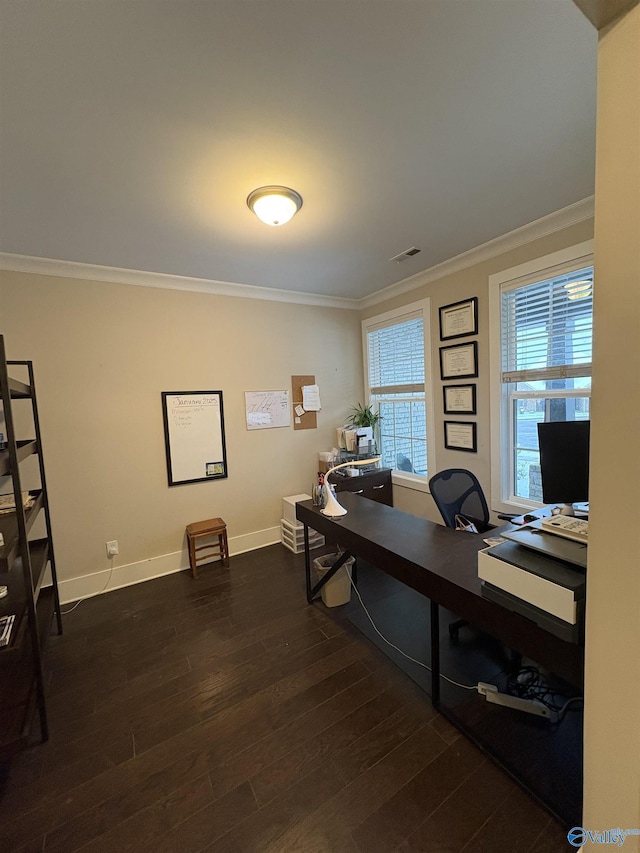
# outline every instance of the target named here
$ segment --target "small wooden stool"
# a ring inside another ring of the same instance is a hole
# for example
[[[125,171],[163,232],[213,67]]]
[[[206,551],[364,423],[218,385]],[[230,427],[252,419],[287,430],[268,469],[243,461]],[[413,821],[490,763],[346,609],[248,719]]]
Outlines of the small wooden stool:
[[[186,533],[188,542],[189,560],[193,578],[197,578],[197,563],[210,560],[218,553],[224,566],[229,568],[229,557],[226,525],[221,517],[193,523],[186,526]],[[218,536],[217,544],[213,542],[196,547],[196,543],[200,538]],[[197,556],[197,552],[205,550],[211,552],[205,556]]]

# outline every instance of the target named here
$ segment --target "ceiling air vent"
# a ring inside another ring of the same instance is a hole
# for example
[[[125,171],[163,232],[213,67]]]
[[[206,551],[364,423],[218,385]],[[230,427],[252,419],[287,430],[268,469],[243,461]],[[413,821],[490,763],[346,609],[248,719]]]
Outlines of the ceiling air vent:
[[[392,262],[400,263],[413,256],[421,252],[421,249],[414,246],[389,259],[391,263]]]

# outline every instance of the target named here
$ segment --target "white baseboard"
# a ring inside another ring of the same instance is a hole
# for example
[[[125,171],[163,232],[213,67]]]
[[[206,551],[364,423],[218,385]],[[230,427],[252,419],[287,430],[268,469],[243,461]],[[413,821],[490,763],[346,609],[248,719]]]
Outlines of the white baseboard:
[[[173,573],[189,569],[188,552],[183,550],[124,565],[118,565],[81,576],[67,579],[59,579],[58,585],[61,604],[66,604]],[[229,554],[233,556],[281,542],[279,526],[228,539],[229,541]]]

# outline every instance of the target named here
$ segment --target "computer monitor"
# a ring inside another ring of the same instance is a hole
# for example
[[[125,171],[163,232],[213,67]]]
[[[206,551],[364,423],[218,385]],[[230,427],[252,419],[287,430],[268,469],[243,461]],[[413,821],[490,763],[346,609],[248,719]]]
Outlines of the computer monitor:
[[[573,503],[588,501],[590,420],[581,421],[547,422],[537,424],[539,445],[543,500],[545,504],[562,504],[560,511],[562,515],[575,515]]]

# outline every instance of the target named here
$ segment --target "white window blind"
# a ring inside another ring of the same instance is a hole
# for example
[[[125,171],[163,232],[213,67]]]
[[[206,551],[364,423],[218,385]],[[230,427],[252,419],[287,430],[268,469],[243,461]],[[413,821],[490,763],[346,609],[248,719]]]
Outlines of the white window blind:
[[[424,342],[423,319],[421,315],[373,328],[368,330],[368,357],[370,393],[375,396],[382,395],[424,392],[425,386]]]
[[[592,346],[592,312],[593,270],[589,267],[547,280],[503,291],[501,300],[502,360],[502,383],[519,383],[568,378],[587,377],[591,375]]]
[[[366,395],[381,417],[377,433],[377,450],[382,460],[382,466],[393,469],[396,483],[400,477],[406,487],[423,490],[428,473],[427,459],[434,460],[431,375],[430,342],[430,302],[426,299],[362,321]]]

